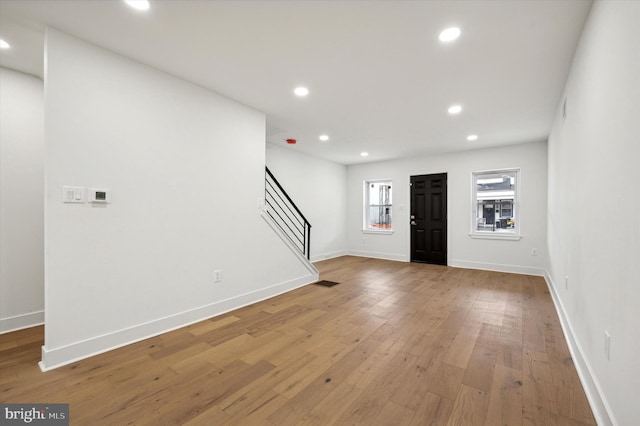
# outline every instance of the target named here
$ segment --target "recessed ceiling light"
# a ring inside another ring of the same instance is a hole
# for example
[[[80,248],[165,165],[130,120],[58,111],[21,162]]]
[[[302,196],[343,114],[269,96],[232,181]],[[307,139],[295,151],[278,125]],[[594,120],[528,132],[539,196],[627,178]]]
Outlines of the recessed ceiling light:
[[[150,6],[149,1],[147,0],[123,0],[130,6],[138,10],[148,10]]]
[[[470,141],[474,141],[478,139],[478,135],[473,134],[468,136],[467,135],[467,140]]]
[[[448,113],[451,114],[457,114],[461,112],[462,111],[462,107],[459,105],[453,105],[448,108]]]
[[[362,152],[359,154],[363,157],[367,157],[369,155],[368,152]]]
[[[443,42],[450,42],[455,40],[460,36],[461,32],[460,28],[455,27],[451,27],[444,30],[439,34],[439,40]]]
[[[309,94],[309,90],[305,87],[297,87],[294,91],[294,92],[297,96],[302,97],[306,96]]]
[[[0,39],[0,49],[9,49],[11,47],[9,43],[8,43],[4,40]]]
[[[320,141],[321,141],[325,142],[329,140],[329,136],[325,134],[319,136]]]

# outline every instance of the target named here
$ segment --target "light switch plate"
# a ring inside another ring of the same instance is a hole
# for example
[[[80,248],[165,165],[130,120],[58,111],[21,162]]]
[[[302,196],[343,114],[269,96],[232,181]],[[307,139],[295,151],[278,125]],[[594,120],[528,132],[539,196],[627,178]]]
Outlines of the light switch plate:
[[[74,203],[78,204],[85,203],[85,188],[77,186],[63,186],[62,195],[62,199],[63,203]]]

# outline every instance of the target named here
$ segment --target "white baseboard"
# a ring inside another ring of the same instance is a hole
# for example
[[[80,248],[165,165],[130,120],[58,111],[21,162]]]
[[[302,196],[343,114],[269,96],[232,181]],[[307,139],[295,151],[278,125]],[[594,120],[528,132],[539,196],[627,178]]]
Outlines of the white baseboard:
[[[551,294],[573,361],[582,385],[584,389],[598,426],[618,425],[596,378],[593,374],[589,363],[585,357],[581,346],[573,333],[573,329],[558,293],[555,284],[547,271],[545,271],[544,277]]]
[[[316,262],[326,260],[343,256],[347,254],[347,250],[341,250],[339,251],[329,252],[321,254],[311,256],[311,262],[315,263]]]
[[[399,261],[403,262],[407,262],[410,260],[406,256],[402,255],[387,253],[373,252],[358,250],[348,250],[346,254],[352,256],[373,258],[387,260]]]
[[[27,328],[30,328],[44,323],[44,311],[38,311],[6,318],[0,318],[0,334],[2,334]]]
[[[299,278],[207,305],[198,308],[162,318],[125,329],[79,342],[63,347],[50,349],[42,346],[42,360],[39,364],[42,371],[46,371],[146,339],[161,334],[196,323],[275,296],[318,281],[318,274],[310,274]]]
[[[483,270],[518,274],[540,276],[544,276],[544,269],[542,268],[521,266],[515,265],[501,264],[480,262],[459,260],[451,260],[448,266],[471,269]]]

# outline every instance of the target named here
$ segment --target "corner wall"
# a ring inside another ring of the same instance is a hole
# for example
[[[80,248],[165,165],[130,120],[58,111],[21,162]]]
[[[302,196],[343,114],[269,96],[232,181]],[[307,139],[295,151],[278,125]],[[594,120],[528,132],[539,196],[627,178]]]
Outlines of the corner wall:
[[[260,216],[256,201],[264,197],[265,115],[212,92],[49,28],[46,35],[45,112],[45,337],[42,366],[45,370],[207,318],[315,281],[315,276],[303,265]],[[104,205],[62,203],[62,185],[111,189],[112,203]],[[222,281],[214,284],[213,277],[216,269],[222,270]]]
[[[563,104],[561,100],[549,140],[548,238],[549,262],[547,277],[571,347],[574,360],[599,424],[637,425],[640,414],[638,399],[640,336],[638,305],[640,297],[640,170],[638,163],[640,156],[640,110],[637,103],[640,96],[640,2],[611,0],[595,2],[581,38],[565,88],[566,117],[563,121]],[[609,360],[606,355],[605,330],[611,335]]]
[[[267,143],[267,165],[272,172],[312,225],[311,236],[311,261],[317,261],[339,256],[346,254],[347,249],[346,214],[347,207],[346,188],[347,166],[319,159]]]
[[[546,142],[533,143],[486,149],[348,166],[348,240],[350,254],[406,261],[410,260],[410,227],[409,223],[410,205],[409,178],[413,175],[448,173],[448,262],[450,266],[539,275],[543,275],[546,256]],[[519,241],[474,239],[469,236],[471,229],[471,176],[474,171],[511,168],[521,168],[520,215],[522,237]],[[362,232],[363,202],[363,180],[393,178],[393,213],[394,231],[392,235],[378,235]],[[531,256],[532,247],[538,250],[538,256]]]
[[[6,332],[41,324],[44,320],[44,201],[44,151],[43,82],[39,78],[4,68],[0,68],[0,333]]]

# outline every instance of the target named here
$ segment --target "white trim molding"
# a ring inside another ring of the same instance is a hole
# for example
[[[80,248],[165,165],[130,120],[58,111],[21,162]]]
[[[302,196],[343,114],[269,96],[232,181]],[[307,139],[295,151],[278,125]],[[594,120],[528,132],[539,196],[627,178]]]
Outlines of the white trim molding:
[[[617,425],[612,411],[596,378],[593,374],[589,363],[585,357],[581,346],[574,333],[566,311],[562,303],[553,281],[548,271],[546,269],[544,277],[548,287],[565,336],[565,338],[571,354],[573,362],[598,425],[602,426]]]
[[[399,261],[404,262],[409,262],[409,258],[405,255],[401,255],[390,253],[371,252],[367,251],[355,250],[350,250],[346,253],[352,256],[373,258],[387,260]]]
[[[363,229],[361,232],[364,234],[369,234],[388,235],[393,235],[394,231],[390,229],[386,230],[377,230],[367,229]]]
[[[347,255],[347,251],[345,250],[338,250],[340,251],[329,252],[321,254],[316,255],[312,255],[310,260],[313,263],[321,261],[335,258]]]
[[[44,324],[44,310],[33,312],[0,319],[0,334],[3,334]]]
[[[449,262],[448,266],[461,268],[492,271],[527,275],[544,276],[544,269],[542,268],[525,266],[493,263],[460,260],[454,259]]]
[[[484,233],[480,232],[473,233],[469,233],[469,237],[476,239],[481,239],[504,240],[512,240],[516,241],[521,239],[522,235],[508,234]]]

